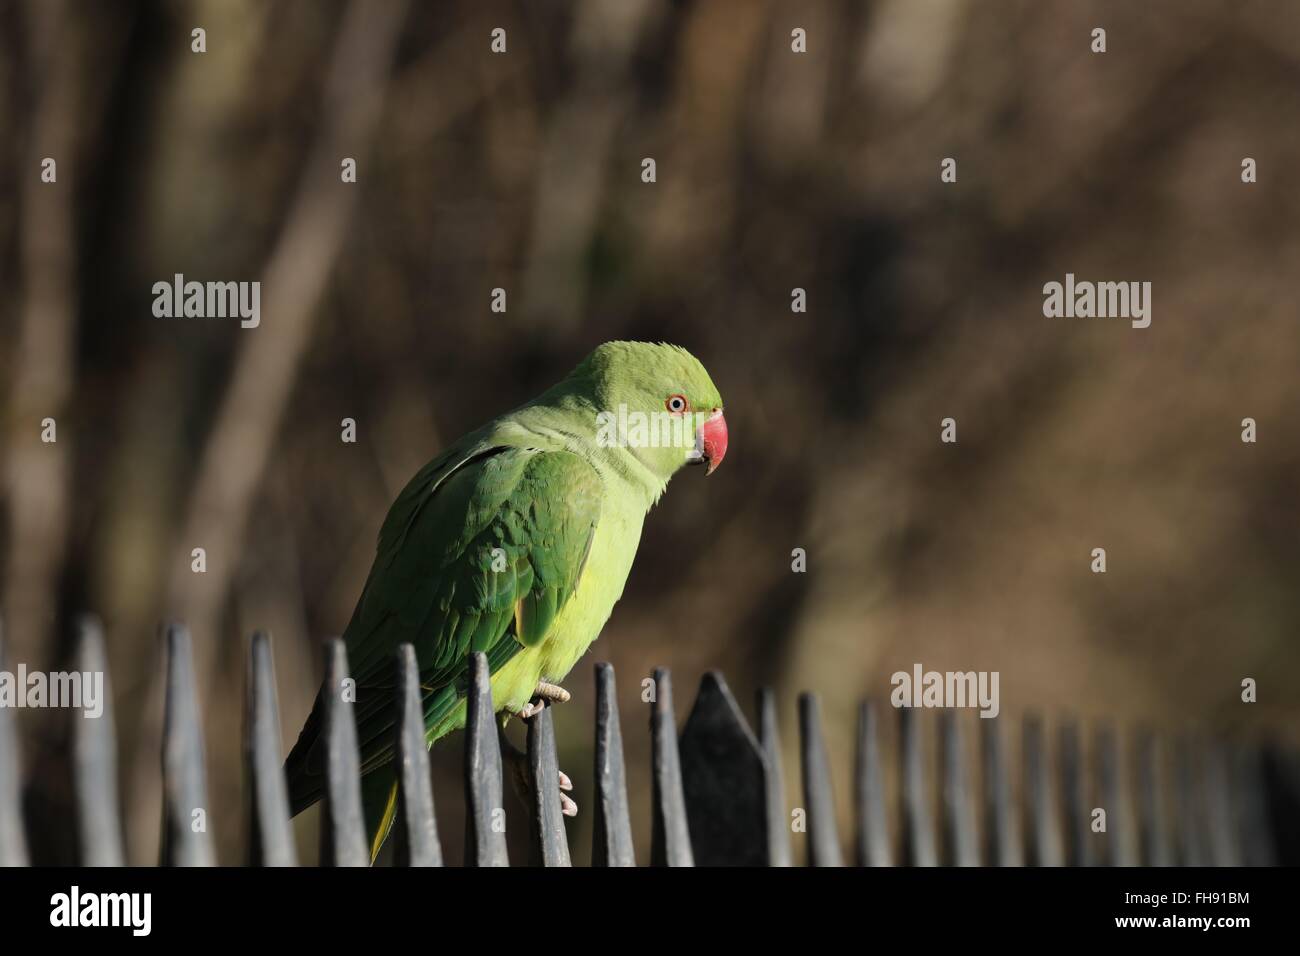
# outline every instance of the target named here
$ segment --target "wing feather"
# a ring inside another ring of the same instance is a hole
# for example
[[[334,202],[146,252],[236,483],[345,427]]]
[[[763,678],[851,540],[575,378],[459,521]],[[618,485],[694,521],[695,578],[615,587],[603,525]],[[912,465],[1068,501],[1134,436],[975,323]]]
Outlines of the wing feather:
[[[380,532],[377,558],[345,635],[357,696],[354,709],[363,774],[391,760],[394,711],[394,654],[399,643],[414,644],[424,692],[426,728],[432,728],[455,708],[467,690],[467,657],[471,650],[486,652],[493,674],[517,653],[544,641],[560,610],[577,589],[599,518],[603,486],[594,467],[573,453],[526,447],[486,447],[473,454],[435,460],[413,479],[394,504]],[[315,710],[286,764],[295,812],[319,798],[320,768],[315,745],[319,730]]]

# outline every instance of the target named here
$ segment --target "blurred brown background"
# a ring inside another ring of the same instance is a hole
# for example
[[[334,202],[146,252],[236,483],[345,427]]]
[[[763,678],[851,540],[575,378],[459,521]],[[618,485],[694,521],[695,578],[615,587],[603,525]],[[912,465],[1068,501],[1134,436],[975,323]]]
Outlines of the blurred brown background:
[[[794,702],[801,688],[821,693],[846,832],[853,705],[902,668],[1000,670],[1002,710],[1199,732],[1295,735],[1300,714],[1300,448],[1297,287],[1300,270],[1300,20],[1290,2],[881,0],[877,2],[209,2],[0,3],[0,542],[8,662],[70,667],[72,615],[90,609],[108,629],[132,860],[155,860],[158,832],[159,620],[179,617],[193,628],[206,725],[213,826],[223,862],[241,860],[239,736],[246,637],[258,626],[273,631],[286,750],[320,681],[319,640],[343,630],[368,569],[379,524],[396,490],[448,441],[537,393],[607,338],[666,340],[685,345],[707,365],[727,401],[731,453],[713,478],[683,473],[651,517],[627,592],[599,641],[566,682],[576,699],[556,712],[562,753],[583,810],[569,828],[577,862],[590,859],[592,661],[612,660],[619,674],[640,860],[649,858],[648,741],[638,683],[657,664],[673,669],[680,722],[703,670],[720,668],[745,706],[764,683],[780,694],[789,803],[799,804]],[[70,860],[65,714],[22,712],[36,860]],[[261,327],[243,331],[235,319],[155,319],[151,286],[178,273],[189,279],[262,281]],[[1153,323],[1042,317],[1042,283],[1078,278],[1153,282]],[[443,844],[452,862],[460,853],[460,736],[434,749]],[[314,854],[315,811],[300,818],[303,854]],[[1260,703],[1240,703],[1240,680],[1259,680]],[[341,158],[357,158],[359,183],[340,183]],[[940,444],[939,421],[957,419],[959,443]],[[190,550],[207,548],[208,573],[190,573]],[[1108,573],[1089,572],[1092,548],[1107,548]],[[57,158],[58,183],[40,182],[41,158]],[[1258,420],[1258,444],[1240,442],[1243,417]],[[58,444],[40,443],[44,417],[57,418]],[[939,182],[942,158],[958,160],[958,182]],[[808,313],[791,314],[792,288],[807,289]],[[357,419],[359,442],[340,442],[342,418]],[[1245,156],[1258,160],[1259,183],[1240,182]],[[641,183],[641,158],[656,158],[658,182]],[[508,313],[489,311],[494,287],[507,289]],[[791,573],[793,547],[807,549],[808,573]],[[1107,29],[1108,53],[1089,51],[1095,26]],[[791,53],[793,28],[807,30],[807,54]],[[506,29],[507,54],[489,52],[495,27]],[[190,52],[193,28],[206,29],[207,53]]]

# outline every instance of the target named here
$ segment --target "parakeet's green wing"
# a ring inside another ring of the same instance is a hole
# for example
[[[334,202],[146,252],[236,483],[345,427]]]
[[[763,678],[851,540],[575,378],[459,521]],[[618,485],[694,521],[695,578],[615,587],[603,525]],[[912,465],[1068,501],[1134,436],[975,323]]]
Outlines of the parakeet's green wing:
[[[524,647],[542,642],[553,620],[577,587],[600,513],[602,483],[593,467],[575,454],[528,447],[487,447],[458,461],[435,460],[415,477],[395,502],[381,530],[377,558],[345,636],[352,675],[358,685],[354,711],[363,775],[391,759],[394,716],[394,651],[402,641],[415,645],[424,693],[425,723],[430,732],[452,712],[467,687],[467,656],[472,650],[485,652],[493,673]],[[286,765],[294,813],[318,799],[323,782],[316,740],[319,736],[318,720],[310,719]]]

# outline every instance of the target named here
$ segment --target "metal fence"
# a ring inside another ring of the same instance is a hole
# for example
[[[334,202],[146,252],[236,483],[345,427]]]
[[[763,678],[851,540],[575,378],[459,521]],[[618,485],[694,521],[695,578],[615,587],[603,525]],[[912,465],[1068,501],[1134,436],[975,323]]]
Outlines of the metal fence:
[[[938,715],[937,794],[933,794],[922,737],[923,711],[898,709],[897,801],[888,801],[879,706],[867,701],[859,709],[854,763],[852,863],[859,865],[1266,865],[1284,861],[1278,822],[1296,818],[1295,794],[1272,780],[1280,752],[1252,746],[1182,740],[1174,742],[1172,780],[1160,772],[1165,741],[1150,733],[1135,734],[1132,761],[1122,760],[1119,735],[1106,726],[1096,732],[1091,763],[1085,762],[1079,725],[1061,724],[1053,763],[1041,721],[1029,716],[1022,725],[1020,805],[1014,796],[1002,718],[979,719],[979,786],[954,712]],[[809,866],[845,864],[817,698],[807,693],[798,700],[803,805],[787,809],[773,694],[760,691],[756,737],[720,674],[707,674],[680,735],[676,728],[670,674],[657,669],[649,697],[653,799],[650,865],[792,865],[792,831],[804,829]],[[195,694],[188,631],[177,624],[166,629],[166,673],[162,865],[201,866],[216,863],[210,834],[193,820],[207,806],[203,734]],[[289,817],[270,639],[259,631],[250,645],[243,739],[249,866],[294,866],[298,858]],[[414,649],[405,644],[396,656],[395,752],[399,773],[393,861],[400,866],[440,866],[443,860],[430,777]],[[510,865],[503,826],[503,769],[486,659],[472,656],[465,739],[465,861],[474,866]],[[112,711],[107,701],[100,719],[75,721],[72,753],[79,863],[98,867],[124,864]],[[320,834],[321,865],[364,866],[369,862],[362,813],[356,732],[350,704],[326,692],[324,767],[326,782]],[[636,865],[613,668],[597,663],[592,866]],[[550,707],[527,721],[529,865],[569,866],[571,859],[556,781],[559,775]],[[20,763],[11,715],[0,707],[0,865],[25,865],[28,861],[21,811]],[[92,620],[79,624],[78,670],[106,671],[102,631]],[[341,688],[349,670],[342,640],[326,643],[326,688]],[[1096,808],[1105,809],[1105,830],[1095,832]],[[898,827],[892,834],[886,820],[895,808]]]

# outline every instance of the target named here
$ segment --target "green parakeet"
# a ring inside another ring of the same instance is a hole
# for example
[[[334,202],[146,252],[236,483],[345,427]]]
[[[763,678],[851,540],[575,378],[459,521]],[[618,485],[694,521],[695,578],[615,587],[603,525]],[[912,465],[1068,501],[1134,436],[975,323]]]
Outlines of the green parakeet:
[[[392,822],[395,791],[393,751],[395,649],[403,642],[413,643],[419,662],[428,744],[465,725],[468,653],[482,650],[488,657],[495,708],[513,714],[528,708],[541,682],[558,683],[597,637],[621,595],[638,546],[643,521],[675,472],[687,463],[704,463],[710,474],[725,457],[728,436],[721,397],[702,364],[680,346],[611,341],[597,348],[564,379],[536,399],[463,437],[421,469],[396,498],[380,530],[376,558],[344,636],[356,690],[354,710],[363,779],[362,791],[374,859]],[[285,764],[294,815],[322,797],[322,702],[319,698]]]

